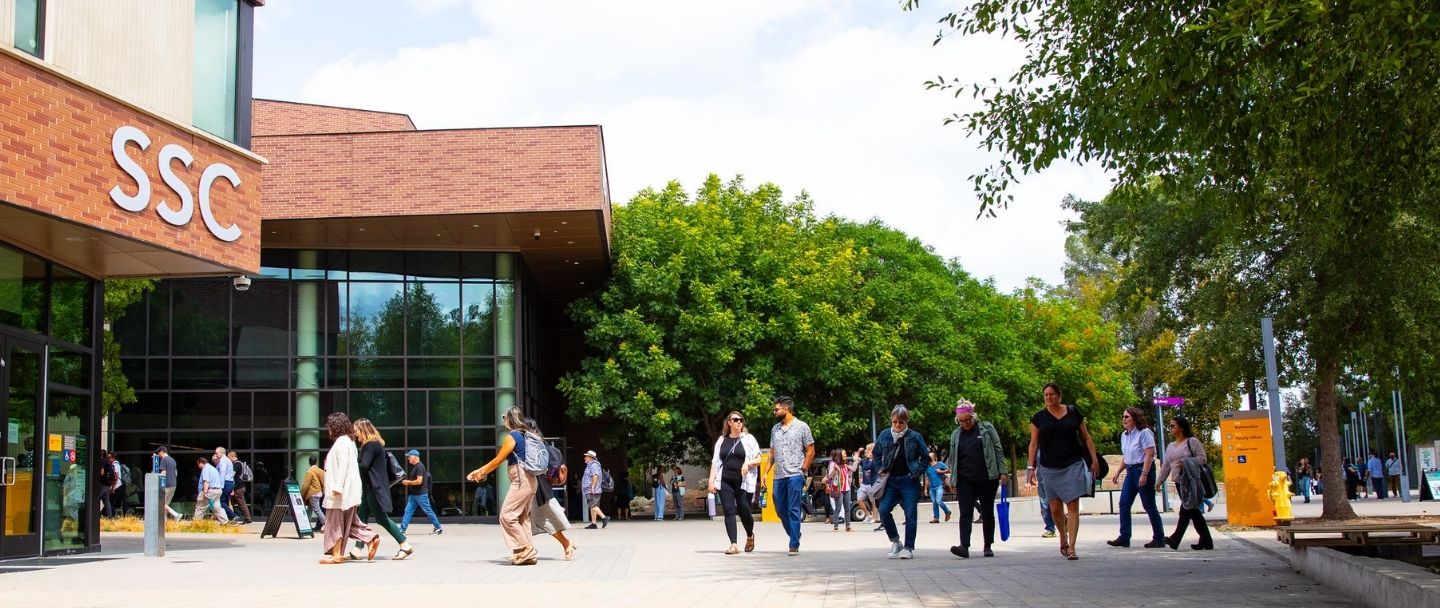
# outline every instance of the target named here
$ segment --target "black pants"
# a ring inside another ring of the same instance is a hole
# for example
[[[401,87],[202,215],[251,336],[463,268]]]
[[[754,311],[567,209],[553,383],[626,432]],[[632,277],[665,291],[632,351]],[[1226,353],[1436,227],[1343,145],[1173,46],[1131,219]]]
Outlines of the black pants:
[[[747,538],[753,535],[754,520],[751,510],[751,498],[749,493],[742,489],[740,481],[732,481],[722,479],[718,493],[722,506],[726,531],[732,544],[737,543],[736,515],[738,514],[746,532]]]
[[[1172,537],[1177,544],[1183,537],[1189,524],[1193,521],[1201,544],[1208,547],[1213,546],[1213,541],[1203,513],[1203,505],[1194,509],[1180,508],[1176,531]]]
[[[995,529],[995,512],[994,505],[999,482],[998,478],[981,482],[960,478],[956,487],[957,499],[960,512],[959,528],[961,546],[969,548],[971,543],[974,510],[978,503],[981,512],[984,547],[988,548],[994,543]]]

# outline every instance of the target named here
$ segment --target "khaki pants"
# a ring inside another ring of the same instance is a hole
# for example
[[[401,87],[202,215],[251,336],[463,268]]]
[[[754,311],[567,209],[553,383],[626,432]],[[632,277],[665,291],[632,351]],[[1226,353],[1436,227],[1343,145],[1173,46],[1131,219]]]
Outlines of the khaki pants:
[[[511,480],[511,486],[499,513],[499,521],[505,542],[510,549],[517,550],[531,547],[533,543],[530,520],[536,485],[535,478],[523,472],[517,464],[508,467]]]
[[[197,498],[195,510],[192,517],[193,521],[201,521],[206,517],[207,511],[213,510],[217,519],[221,523],[227,523],[229,519],[220,503],[222,493],[222,489],[218,488],[212,488]]]

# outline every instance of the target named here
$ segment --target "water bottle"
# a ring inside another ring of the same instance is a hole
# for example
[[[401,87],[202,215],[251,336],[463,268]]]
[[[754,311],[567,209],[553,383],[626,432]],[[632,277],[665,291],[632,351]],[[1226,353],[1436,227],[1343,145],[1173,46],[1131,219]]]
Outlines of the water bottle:
[[[761,490],[759,497],[759,505],[761,509],[765,509],[767,506],[767,493],[765,490]]]

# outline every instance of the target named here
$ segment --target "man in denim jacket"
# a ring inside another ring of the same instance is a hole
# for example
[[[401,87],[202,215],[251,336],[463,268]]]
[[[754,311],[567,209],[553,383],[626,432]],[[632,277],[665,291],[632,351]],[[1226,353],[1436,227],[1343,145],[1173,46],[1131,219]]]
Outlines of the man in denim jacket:
[[[895,405],[891,412],[892,426],[879,434],[875,444],[875,457],[878,461],[881,474],[888,476],[879,505],[881,521],[892,544],[888,557],[892,559],[913,559],[917,523],[917,507],[920,496],[920,479],[928,466],[928,447],[919,432],[908,428],[909,410],[903,405]],[[901,505],[906,517],[904,542],[900,539],[892,513],[897,503]]]

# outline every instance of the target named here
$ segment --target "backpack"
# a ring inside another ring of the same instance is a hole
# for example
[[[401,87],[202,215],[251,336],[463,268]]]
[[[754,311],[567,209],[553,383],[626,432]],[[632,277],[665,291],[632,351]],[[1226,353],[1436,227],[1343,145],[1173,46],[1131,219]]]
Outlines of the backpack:
[[[613,492],[614,488],[614,482],[610,472],[607,470],[602,470],[601,488],[602,492]]]
[[[547,475],[550,467],[550,453],[542,438],[532,433],[526,432],[524,436],[524,444],[525,454],[521,463],[522,468],[527,474],[535,476]]]
[[[99,467],[98,480],[101,486],[105,488],[112,487],[115,481],[115,474],[112,466],[107,462],[102,462]]]
[[[405,479],[405,471],[391,452],[386,451],[387,466],[390,474],[390,486],[393,486]]]
[[[120,467],[121,471],[121,480],[122,484],[126,486],[130,485],[131,481],[131,477],[130,468],[127,466],[122,464]]]
[[[248,483],[253,481],[253,472],[250,466],[243,461],[235,461],[236,476],[240,481]]]
[[[547,450],[549,459],[549,466],[545,474],[546,479],[553,485],[563,485],[568,477],[568,469],[558,448],[552,444],[547,446]]]

